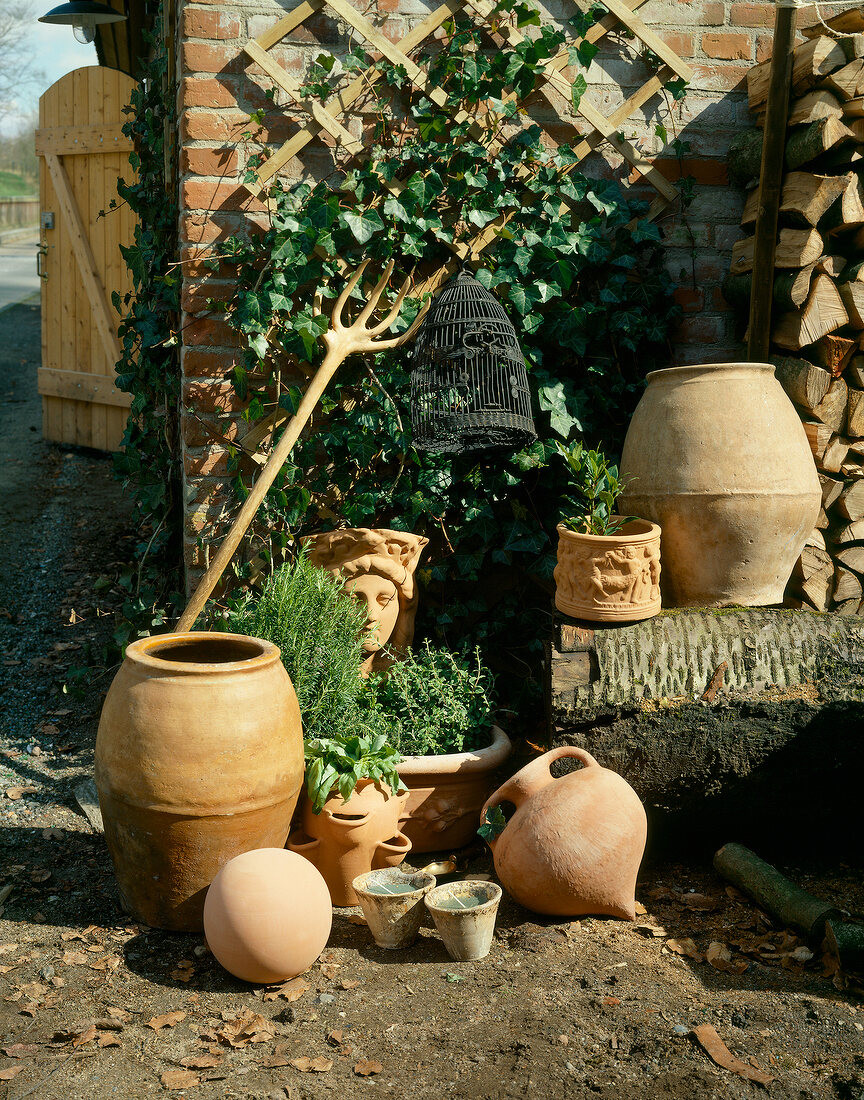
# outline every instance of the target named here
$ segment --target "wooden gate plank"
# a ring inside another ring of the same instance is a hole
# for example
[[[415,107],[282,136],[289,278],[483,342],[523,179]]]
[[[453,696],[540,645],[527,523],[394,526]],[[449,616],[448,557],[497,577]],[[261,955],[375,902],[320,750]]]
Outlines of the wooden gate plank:
[[[40,368],[38,372],[39,391],[41,395],[65,398],[82,404],[86,402],[108,407],[127,408],[131,406],[132,395],[115,389],[112,379],[105,375],[98,375],[85,372],[53,368]]]
[[[114,331],[105,292],[97,271],[93,254],[65,169],[56,154],[46,153],[45,158],[59,204],[69,226],[71,242],[82,280],[85,286],[95,322],[104,350],[112,369],[122,356],[118,338]]]

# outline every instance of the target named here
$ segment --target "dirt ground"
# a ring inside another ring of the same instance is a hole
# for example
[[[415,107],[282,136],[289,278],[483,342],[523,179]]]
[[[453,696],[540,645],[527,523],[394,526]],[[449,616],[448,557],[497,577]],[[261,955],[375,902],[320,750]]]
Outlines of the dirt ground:
[[[78,808],[73,788],[90,774],[100,705],[114,670],[103,666],[116,601],[110,583],[124,557],[129,515],[105,456],[42,443],[35,383],[38,349],[38,310],[20,305],[0,313],[0,441],[6,486],[0,502],[0,667],[3,673],[3,724],[0,730],[0,1100],[134,1098],[166,1093],[197,1098],[350,1098],[380,1094],[409,1097],[668,1098],[864,1098],[864,1010],[855,983],[848,984],[804,944],[776,927],[711,871],[709,851],[700,864],[656,861],[643,867],[637,894],[643,910],[634,924],[589,918],[574,922],[537,918],[505,897],[491,954],[479,963],[453,963],[431,926],[413,948],[395,954],[379,950],[352,910],[335,911],[332,937],[320,960],[301,979],[274,989],[253,988],[224,973],[200,936],[168,934],[137,925],[120,911],[105,843]],[[861,870],[848,866],[797,866],[783,869],[813,892],[859,914],[864,910]],[[738,1061],[724,1069],[708,1056],[709,1024]],[[489,873],[492,863],[480,846],[469,869]]]

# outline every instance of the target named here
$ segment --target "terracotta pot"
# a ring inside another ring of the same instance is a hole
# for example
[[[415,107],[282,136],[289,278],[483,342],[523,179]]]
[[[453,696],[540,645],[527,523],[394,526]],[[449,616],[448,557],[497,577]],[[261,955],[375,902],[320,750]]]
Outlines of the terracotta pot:
[[[322,877],[307,860],[282,848],[266,848],[245,853],[229,861],[217,874],[206,895],[203,917],[208,946],[224,968],[237,977],[258,984],[281,982],[305,971],[318,957],[326,944],[332,926],[332,909],[328,890]]]
[[[563,916],[606,915],[632,920],[635,916],[635,884],[647,836],[646,814],[637,794],[619,774],[605,768],[583,749],[564,745],[532,761],[493,794],[482,810],[481,821],[487,810],[503,802],[512,802],[517,809],[499,836],[490,842],[500,883],[524,906],[538,913]],[[550,763],[567,757],[579,760],[584,767],[555,780],[550,773]]]
[[[468,752],[427,756],[405,757],[397,767],[402,783],[408,790],[408,797],[399,822],[402,832],[410,839],[413,853],[459,849],[475,840],[479,812],[492,787],[492,774],[512,752],[511,740],[502,729],[492,726],[492,744],[484,748]]]
[[[104,703],[96,741],[95,776],[108,844],[123,904],[129,914],[151,926],[173,930],[200,931],[205,892],[221,867],[232,858],[251,849],[284,846],[303,776],[303,751],[300,712],[292,685],[273,643],[239,635],[197,632],[146,638],[131,644]]]
[[[502,896],[501,887],[494,883],[464,880],[437,886],[426,895],[425,902],[448,953],[456,961],[472,961],[484,958],[489,953],[493,938],[498,907]]]
[[[822,497],[812,455],[798,414],[775,378],[773,365],[757,363],[727,363],[671,368],[648,374],[648,386],[632,418],[622,452],[621,473],[628,485],[620,507],[660,523],[663,531],[663,603],[676,606],[760,606],[780,603],[791,571],[818,517]]]
[[[367,872],[357,877],[352,884],[375,942],[379,947],[389,950],[401,950],[411,945],[416,940],[425,911],[424,896],[437,885],[433,874],[421,872],[405,874],[395,867]]]
[[[558,524],[559,543],[554,577],[556,583],[555,604],[558,609],[569,616],[589,621],[606,622],[631,622],[644,620],[658,613],[661,606],[659,582],[661,530],[657,525],[643,519],[633,519],[611,535],[594,535],[575,532],[562,524]]]
[[[308,798],[304,795],[301,807],[302,826],[292,831],[287,846],[292,851],[304,856],[317,867],[326,882],[334,906],[352,906],[360,903],[352,885],[354,879],[372,870],[398,866],[411,849],[411,842],[399,829],[399,819],[407,797],[405,791],[394,796],[389,789],[368,779],[358,781],[354,792],[346,802],[338,794],[329,796],[320,813],[315,814]]]

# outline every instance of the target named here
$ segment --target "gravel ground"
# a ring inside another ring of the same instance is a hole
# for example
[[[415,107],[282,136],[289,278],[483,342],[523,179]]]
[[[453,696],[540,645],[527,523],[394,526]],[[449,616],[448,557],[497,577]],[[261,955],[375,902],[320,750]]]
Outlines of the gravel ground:
[[[354,911],[336,910],[332,937],[320,960],[301,978],[280,988],[256,989],[226,975],[209,953],[202,937],[162,933],[134,923],[119,908],[105,843],[77,807],[73,789],[90,773],[99,708],[112,674],[106,656],[118,596],[112,585],[129,538],[127,509],[104,455],[50,446],[40,440],[35,374],[38,357],[38,310],[21,305],[0,313],[0,437],[8,484],[0,504],[0,665],[3,671],[3,727],[0,733],[0,1100],[142,1097],[164,1093],[209,1098],[348,1098],[381,1094],[409,1097],[668,1098],[864,1098],[864,1015],[857,985],[768,919],[712,873],[708,851],[701,864],[656,860],[643,868],[638,891],[642,911],[634,924],[588,918],[575,922],[540,919],[504,898],[492,952],[479,963],[453,963],[431,926],[403,953],[379,951]],[[857,867],[784,867],[808,889],[857,912],[864,912],[864,887]],[[708,1056],[712,1027],[736,1060],[726,1069]],[[489,874],[490,858],[478,847],[469,870]]]

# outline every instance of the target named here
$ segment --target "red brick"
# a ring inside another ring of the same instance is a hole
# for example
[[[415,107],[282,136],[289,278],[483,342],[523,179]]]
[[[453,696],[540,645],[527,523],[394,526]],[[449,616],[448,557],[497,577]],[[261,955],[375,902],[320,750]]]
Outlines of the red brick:
[[[699,286],[720,284],[728,271],[729,260],[727,256],[723,263],[715,259],[697,257],[695,264],[695,280]]]
[[[753,55],[753,40],[749,34],[737,33],[703,33],[701,41],[701,47],[706,56],[720,60],[750,60]]]
[[[696,64],[692,66],[694,74],[693,85],[706,90],[734,90],[745,83],[749,67],[733,65],[704,65]]]
[[[771,58],[773,54],[773,35],[764,34],[757,36],[756,49],[756,62],[760,63]]]
[[[725,24],[725,4],[720,0],[714,0],[704,4],[702,12],[702,24],[709,25],[719,26]]]
[[[336,45],[345,42],[345,37],[335,19],[321,12],[311,16],[291,32],[291,38],[293,42],[302,42],[331,45]]]
[[[655,167],[669,180],[674,182],[683,177],[692,176],[698,184],[713,186],[727,186],[729,182],[726,162],[718,159],[685,159],[679,163],[678,158],[658,157],[654,163]]]
[[[199,377],[219,378],[224,381],[234,366],[243,363],[244,355],[242,349],[222,350],[203,347],[191,347],[185,349],[183,356],[183,368],[184,376],[188,378]]]
[[[184,77],[181,84],[180,104],[181,110],[186,107],[229,108],[237,106],[237,93],[233,81],[219,80],[211,78]]]
[[[185,72],[196,73],[241,73],[246,64],[239,45],[229,45],[201,42],[184,42],[182,49],[182,67]]]
[[[730,10],[730,23],[734,26],[756,27],[773,26],[775,7],[774,3],[732,3]]]
[[[238,170],[238,156],[236,148],[224,147],[219,148],[189,147],[183,149],[181,155],[181,172],[204,176],[235,176]]]
[[[180,222],[180,240],[193,245],[204,245],[223,240],[228,236],[242,234],[245,228],[243,215],[230,213],[214,214],[208,212],[207,214],[183,213]]]
[[[241,335],[228,325],[223,319],[214,317],[187,317],[183,318],[182,336],[184,347],[241,347]]]
[[[208,181],[190,177],[181,183],[181,206],[187,210],[220,210],[224,211],[249,210],[263,211],[267,208],[261,201],[254,198],[244,187],[229,181]]]
[[[184,110],[180,119],[180,132],[181,140],[186,141],[194,140],[213,141],[223,140],[228,137],[229,129],[228,121],[221,115],[211,111],[194,111]]]
[[[235,284],[222,281],[209,281],[205,282],[193,283],[184,282],[181,298],[181,307],[184,312],[195,313],[216,308],[218,304],[225,303],[231,299],[236,289]]]
[[[224,447],[213,447],[199,452],[191,452],[187,451],[184,455],[184,471],[188,477],[224,475],[228,473],[230,454]]]
[[[692,34],[669,32],[660,32],[659,36],[680,58],[690,58],[694,56],[694,40]]]
[[[240,33],[240,21],[237,15],[226,11],[200,10],[188,8],[184,11],[183,26],[183,35],[189,38],[200,38],[216,40],[233,39],[238,37]]]
[[[703,313],[683,317],[675,326],[672,335],[672,343],[705,344],[711,344],[716,343],[726,338],[726,326],[723,318],[712,314]]]
[[[248,403],[238,396],[230,382],[210,380],[186,380],[183,385],[183,402],[185,406],[199,412],[240,413]]]
[[[702,290],[688,287],[678,287],[674,293],[674,300],[682,309],[686,313],[690,313],[701,312],[704,308],[704,294]]]

